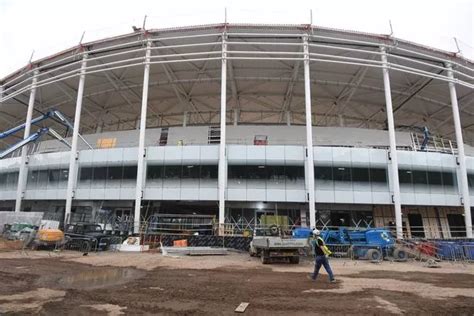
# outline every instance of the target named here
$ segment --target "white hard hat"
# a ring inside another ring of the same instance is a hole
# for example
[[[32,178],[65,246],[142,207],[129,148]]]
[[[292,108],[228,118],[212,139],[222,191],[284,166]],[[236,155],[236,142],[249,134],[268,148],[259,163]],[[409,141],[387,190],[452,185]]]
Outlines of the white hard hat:
[[[315,230],[314,228],[312,232],[314,236],[315,234],[316,236],[320,235],[320,231],[319,230],[315,228]]]

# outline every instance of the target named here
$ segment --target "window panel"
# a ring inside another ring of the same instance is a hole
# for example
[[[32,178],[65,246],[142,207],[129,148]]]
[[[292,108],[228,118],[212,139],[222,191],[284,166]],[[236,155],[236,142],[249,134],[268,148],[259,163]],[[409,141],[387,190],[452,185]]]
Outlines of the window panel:
[[[474,186],[474,174],[468,174],[468,183],[469,187],[473,188]]]
[[[0,173],[0,188],[4,188],[6,187],[7,177],[6,173]]]
[[[123,179],[126,180],[136,180],[137,176],[137,171],[138,167],[136,166],[123,166]]]
[[[18,172],[11,172],[7,174],[7,184],[6,182],[7,187],[13,188],[17,187],[18,181]]]
[[[445,192],[450,193],[454,193],[456,192],[457,184],[457,178],[455,173],[449,172],[443,172],[441,173],[443,185]]]
[[[387,178],[387,171],[386,169],[374,168],[370,168],[369,173],[370,171],[370,181],[373,183],[388,183]]]
[[[198,179],[200,175],[200,166],[198,165],[186,165],[182,166],[182,178],[185,179]]]
[[[267,171],[265,166],[261,165],[257,166],[246,166],[245,170],[246,168],[247,179],[260,180],[265,180],[267,177]]]
[[[285,166],[285,174],[287,179],[291,181],[300,180],[304,180],[305,177],[304,172],[304,167],[302,166]]]
[[[162,179],[164,176],[164,166],[153,166],[153,165],[147,167],[147,179]]]
[[[181,175],[181,166],[165,166],[164,169],[164,178],[167,179],[179,179]]]
[[[29,170],[27,180],[27,188],[36,188],[37,184],[38,172],[37,170]],[[6,180],[6,173],[5,175],[5,182]]]
[[[207,179],[217,179],[218,177],[218,166],[214,165],[202,165],[200,169],[200,178]],[[229,167],[229,174],[230,172],[230,165]]]
[[[69,170],[67,169],[60,169],[59,177],[59,181],[68,181],[68,176]]]
[[[59,180],[59,169],[56,169],[52,170],[48,170],[48,180],[50,183],[53,182],[58,182]]]
[[[442,178],[442,172],[430,171],[427,173],[428,177],[428,181],[429,185],[434,185],[441,186],[443,185]]]
[[[80,180],[83,181],[89,181],[93,179],[93,168],[91,167],[82,167],[80,171]]]
[[[369,169],[370,168],[352,168],[352,181],[355,182],[370,182]]]
[[[108,167],[107,168],[107,180],[110,181],[119,181],[122,179],[123,175],[123,170],[122,166],[110,166]]]
[[[333,169],[332,167],[318,166],[316,167],[315,168],[315,178],[319,180],[333,181]]]
[[[351,180],[351,168],[345,167],[333,167],[333,172],[334,180],[337,181],[346,182],[350,182]]]
[[[399,182],[402,184],[413,184],[413,175],[411,170],[405,170],[401,169],[403,170],[399,170]]]
[[[285,167],[283,166],[267,166],[267,173],[268,179],[275,181],[279,181],[284,180],[286,175],[285,172]]]
[[[48,182],[49,174],[48,170],[39,170],[38,173],[38,187],[46,189]]]
[[[413,183],[417,185],[427,185],[428,183],[427,176],[427,172],[425,171],[418,170],[414,170],[413,173]]]
[[[96,181],[104,181],[106,178],[107,172],[107,168],[105,167],[95,167],[93,171],[93,179]]]

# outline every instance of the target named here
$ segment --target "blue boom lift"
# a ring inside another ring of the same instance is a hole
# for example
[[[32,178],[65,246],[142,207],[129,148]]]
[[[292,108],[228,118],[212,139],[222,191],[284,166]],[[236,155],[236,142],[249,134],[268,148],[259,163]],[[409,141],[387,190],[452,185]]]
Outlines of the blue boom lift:
[[[374,261],[379,261],[385,258],[391,257],[398,261],[405,261],[408,256],[407,252],[398,246],[390,231],[386,229],[378,228],[359,230],[352,230],[345,227],[340,227],[337,229],[321,231],[321,237],[334,254],[344,251],[347,256],[356,259],[368,259]],[[302,228],[292,234],[297,238],[307,238],[311,235],[311,230],[307,228]]]
[[[50,134],[69,147],[71,147],[69,143],[54,130],[51,128],[46,127],[42,127],[36,132],[31,134],[26,138],[16,143],[4,150],[0,152],[0,159],[2,159],[10,154],[26,145],[35,141],[45,134],[49,133]],[[42,115],[31,120],[31,126],[49,118],[54,120],[59,123],[65,126],[67,130],[71,129],[72,131],[73,126],[67,118],[60,112],[56,110],[51,110]],[[23,123],[4,132],[0,132],[0,139],[3,139],[12,135],[24,129],[27,123]],[[80,134],[79,137],[86,143],[88,147],[92,149],[92,148],[83,137]]]
[[[407,252],[397,246],[396,241],[393,237],[390,231],[381,228],[377,228],[361,230],[350,230],[345,227],[341,227],[337,230],[330,230],[322,231],[321,236],[325,241],[329,248],[339,246],[348,246],[348,255],[356,259],[363,258],[375,261],[381,260],[385,258],[392,257],[396,260],[403,261],[407,259]]]

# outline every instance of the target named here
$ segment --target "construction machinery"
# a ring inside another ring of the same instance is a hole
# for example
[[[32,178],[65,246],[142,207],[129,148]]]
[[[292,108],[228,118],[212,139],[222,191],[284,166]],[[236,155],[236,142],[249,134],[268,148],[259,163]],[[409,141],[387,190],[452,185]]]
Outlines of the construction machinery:
[[[276,225],[270,225],[272,226],[261,228],[255,228],[253,239],[250,244],[249,251],[250,256],[260,256],[263,264],[267,264],[276,259],[286,259],[293,264],[298,264],[300,259],[300,251],[308,247],[308,243],[306,239],[299,239],[284,235],[281,229]]]
[[[17,150],[23,147],[28,144],[36,141],[45,134],[49,134],[56,138],[61,142],[70,148],[71,146],[60,134],[50,127],[41,127],[40,129],[23,139],[4,150],[0,152],[0,160]],[[60,112],[56,110],[51,110],[31,120],[31,125],[39,124],[38,123],[47,119],[51,119],[60,124],[66,127],[66,136],[69,129],[73,129],[72,123]],[[13,135],[18,132],[26,128],[26,123],[23,123],[4,132],[0,132],[0,139],[2,139]],[[80,135],[79,136],[85,143],[90,149],[93,149],[91,145]]]
[[[35,236],[31,243],[31,249],[48,248],[53,248],[57,249],[58,247],[62,247],[66,242],[64,232],[58,229],[49,228],[45,229],[41,229],[37,231]]]
[[[347,256],[356,259],[368,259],[372,261],[378,261],[389,258],[392,258],[398,261],[406,261],[408,257],[407,252],[399,246],[389,230],[380,228],[367,229],[363,230],[351,230],[346,227],[341,227],[336,230],[324,230],[321,232],[321,236],[329,248],[341,249],[341,247],[347,246]]]

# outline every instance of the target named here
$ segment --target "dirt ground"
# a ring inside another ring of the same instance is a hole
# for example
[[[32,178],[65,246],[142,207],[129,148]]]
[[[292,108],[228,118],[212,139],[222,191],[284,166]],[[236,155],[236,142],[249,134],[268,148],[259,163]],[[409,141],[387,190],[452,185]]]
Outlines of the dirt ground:
[[[429,268],[419,262],[374,264],[369,262],[332,259],[331,264],[338,280],[335,284],[330,284],[324,271],[315,283],[307,278],[312,268],[311,260],[304,260],[298,265],[280,264],[262,265],[259,260],[244,254],[232,252],[225,256],[187,257],[167,257],[157,253],[90,253],[86,256],[76,252],[53,253],[44,251],[30,252],[10,251],[0,253],[0,315],[148,315],[152,314],[171,315],[231,315],[241,302],[250,302],[245,314],[252,315],[361,314],[367,315],[388,314],[427,314],[474,315],[474,265],[444,263],[438,268]]]

